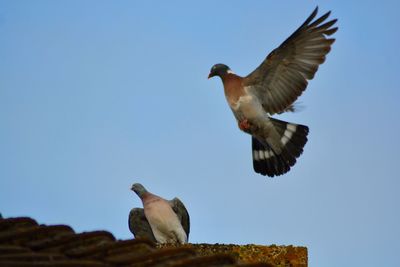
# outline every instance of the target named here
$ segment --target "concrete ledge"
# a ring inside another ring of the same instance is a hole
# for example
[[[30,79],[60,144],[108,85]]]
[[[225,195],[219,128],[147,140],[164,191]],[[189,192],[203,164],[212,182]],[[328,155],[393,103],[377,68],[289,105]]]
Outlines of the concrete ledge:
[[[240,263],[258,263],[262,262],[270,264],[273,266],[282,267],[290,266],[291,267],[304,267],[308,266],[308,253],[306,247],[282,246],[272,245],[268,246],[248,244],[250,245],[219,244],[187,244],[182,247],[188,247],[194,249],[198,255],[203,255],[228,254],[236,258]],[[158,244],[157,247],[174,247],[174,245],[164,244]]]

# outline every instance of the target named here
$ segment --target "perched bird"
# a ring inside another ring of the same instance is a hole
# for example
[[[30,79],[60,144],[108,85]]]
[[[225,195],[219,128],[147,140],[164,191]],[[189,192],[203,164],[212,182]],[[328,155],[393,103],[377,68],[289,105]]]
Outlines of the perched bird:
[[[320,64],[324,62],[326,56],[335,40],[328,37],[337,31],[338,27],[331,27],[336,23],[337,19],[325,22],[330,14],[330,11],[314,21],[318,11],[318,6],[301,26],[277,48],[272,51],[261,64],[261,65],[246,77],[242,77],[233,73],[229,67],[223,64],[216,64],[211,69],[208,78],[219,76],[222,80],[227,101],[238,123],[239,128],[252,136],[253,165],[255,172],[272,177],[284,174],[296,163],[296,159],[302,154],[309,130],[307,126],[283,121],[269,117],[272,115],[294,110],[294,103],[306,88],[309,80],[313,78]]]
[[[140,198],[143,204],[143,209],[139,208],[135,208],[130,211],[128,224],[129,223],[130,230],[136,238],[140,237],[144,237],[159,243],[176,243],[183,244],[188,242],[190,227],[190,220],[189,215],[183,203],[178,198],[168,201],[147,191],[140,183],[134,183],[131,188]]]

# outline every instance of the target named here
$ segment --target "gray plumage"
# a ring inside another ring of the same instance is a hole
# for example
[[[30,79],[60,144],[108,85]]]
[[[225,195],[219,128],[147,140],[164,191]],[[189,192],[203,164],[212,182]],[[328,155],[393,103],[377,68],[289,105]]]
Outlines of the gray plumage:
[[[134,236],[136,238],[146,238],[154,242],[157,242],[154,236],[150,226],[145,216],[143,208],[134,208],[130,211],[129,216],[129,221],[128,219],[129,228],[131,232]]]
[[[181,223],[183,228],[187,235],[187,238],[189,238],[190,226],[190,218],[188,212],[185,207],[183,203],[179,198],[176,197],[168,202],[170,202],[172,208],[177,215]]]
[[[190,230],[190,217],[183,203],[177,198],[168,201],[147,191],[141,184],[134,184],[131,189],[141,198],[144,208],[133,208],[130,212],[128,221],[130,230],[136,238],[146,238],[158,243],[186,243],[188,239]]]

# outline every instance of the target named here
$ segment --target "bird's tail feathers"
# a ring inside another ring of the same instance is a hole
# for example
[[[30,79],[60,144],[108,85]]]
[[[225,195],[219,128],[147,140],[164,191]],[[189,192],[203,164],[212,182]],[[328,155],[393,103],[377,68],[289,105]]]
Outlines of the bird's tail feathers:
[[[254,137],[252,138],[253,164],[254,170],[258,173],[272,177],[276,175],[280,175],[289,171],[291,166],[292,166],[296,163],[296,159],[302,154],[303,148],[307,141],[307,137],[309,130],[307,126],[298,124],[290,123],[276,119],[270,118],[271,121],[281,140],[272,140],[276,143],[279,143],[281,148],[280,151],[274,151],[271,145],[269,145],[267,140],[259,140]]]

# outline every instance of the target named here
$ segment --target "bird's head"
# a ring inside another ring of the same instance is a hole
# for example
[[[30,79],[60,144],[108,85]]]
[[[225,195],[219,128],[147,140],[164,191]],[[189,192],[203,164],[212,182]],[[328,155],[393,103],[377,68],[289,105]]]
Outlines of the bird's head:
[[[147,192],[147,191],[144,187],[144,186],[139,183],[136,183],[132,185],[131,190],[135,192],[140,198],[144,195],[143,194]]]
[[[230,69],[227,65],[223,64],[216,64],[213,66],[212,67],[208,76],[208,79],[212,78],[210,77],[218,76],[222,78],[222,77],[228,73],[232,73]]]

